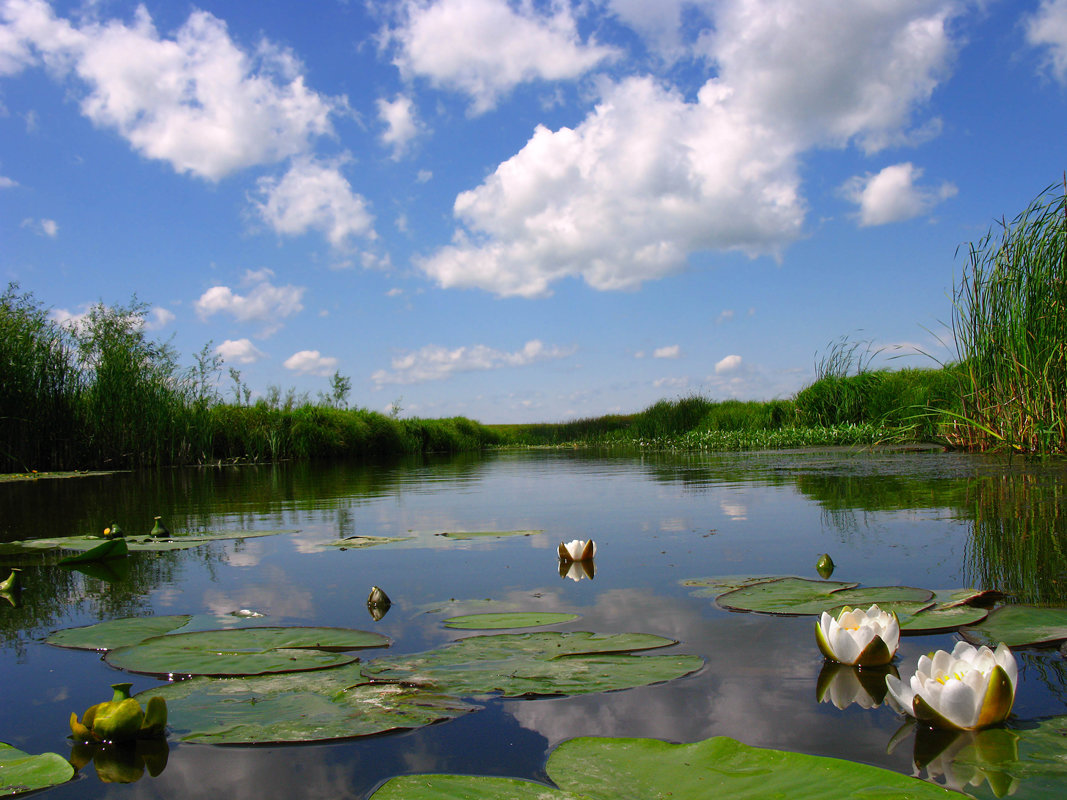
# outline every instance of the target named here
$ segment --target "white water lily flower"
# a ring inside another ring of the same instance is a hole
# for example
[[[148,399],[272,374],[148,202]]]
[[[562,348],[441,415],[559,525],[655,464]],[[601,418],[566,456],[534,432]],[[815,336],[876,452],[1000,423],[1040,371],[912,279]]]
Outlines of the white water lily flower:
[[[577,539],[564,543],[560,543],[558,550],[559,558],[565,561],[583,561],[591,559],[596,555],[596,543],[591,539],[587,541]]]
[[[862,667],[882,666],[890,663],[898,646],[900,631],[896,615],[882,610],[875,604],[865,611],[861,609],[852,609],[846,606],[836,618],[827,612],[823,612],[816,626],[817,643],[824,656],[839,663]]]
[[[1007,719],[1013,704],[1018,672],[1015,657],[1003,642],[994,651],[985,646],[977,648],[961,640],[950,653],[943,651],[921,656],[918,661],[916,672],[907,684],[892,676],[886,678],[890,701],[897,709],[935,727],[952,729],[975,730],[999,723]]]

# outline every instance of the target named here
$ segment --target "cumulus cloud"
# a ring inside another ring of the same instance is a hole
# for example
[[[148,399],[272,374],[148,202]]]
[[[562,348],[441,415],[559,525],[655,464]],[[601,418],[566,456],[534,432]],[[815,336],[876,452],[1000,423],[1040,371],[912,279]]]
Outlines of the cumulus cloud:
[[[1027,42],[1036,47],[1046,48],[1047,65],[1053,74],[1060,82],[1067,83],[1067,0],[1042,0],[1039,9],[1025,21]]]
[[[310,158],[297,159],[282,178],[265,177],[256,182],[260,198],[252,201],[258,213],[277,233],[288,235],[300,235],[312,229],[322,231],[334,247],[343,247],[352,235],[374,239],[373,219],[368,211],[365,199],[354,191],[336,164],[326,164]]]
[[[284,367],[297,373],[321,376],[330,376],[337,368],[338,358],[322,356],[318,350],[304,350],[295,353],[283,362]]]
[[[875,151],[903,140],[916,108],[928,100],[939,82],[947,75],[957,48],[949,36],[948,23],[961,6],[952,0],[854,0],[845,4],[832,0],[728,0],[715,7],[714,28],[699,42],[708,58],[720,66],[719,79],[736,92],[736,100],[761,122],[793,137],[802,146],[846,143],[855,137],[866,151]]]
[[[229,287],[222,285],[211,287],[200,296],[195,305],[198,314],[202,320],[219,313],[229,314],[242,322],[260,322],[266,324],[262,335],[269,335],[281,327],[281,320],[303,310],[301,300],[306,288],[291,285],[275,286],[268,281],[272,274],[268,269],[256,272],[246,272],[245,281],[252,288],[245,294],[238,294]]]
[[[408,0],[400,5],[398,25],[387,33],[387,38],[398,46],[394,62],[405,77],[425,77],[435,86],[461,91],[471,96],[471,113],[482,113],[492,108],[498,99],[520,83],[572,79],[619,55],[616,50],[591,41],[583,43],[578,34],[576,21],[568,5],[553,2],[551,15],[540,13],[529,2],[514,7],[504,0],[438,0],[434,2]]]
[[[215,352],[225,361],[229,363],[252,364],[264,358],[265,354],[255,347],[249,339],[243,338],[236,340],[225,340],[215,348]]]
[[[175,314],[168,309],[159,306],[150,308],[145,317],[144,326],[146,330],[153,331],[161,329],[173,322],[176,317]]]
[[[732,354],[726,356],[715,364],[714,370],[717,375],[729,374],[738,371],[742,365],[742,358],[740,355]]]
[[[703,86],[695,103],[648,78],[633,78],[609,87],[594,111],[576,129],[564,128],[554,132],[540,126],[520,152],[504,163],[480,186],[457,196],[454,213],[466,225],[456,233],[455,242],[417,264],[444,287],[478,287],[503,295],[538,296],[548,294],[551,282],[578,276],[597,289],[634,289],[644,281],[681,271],[690,252],[705,249],[740,250],[750,254],[773,253],[799,234],[805,208],[798,196],[794,154],[766,130],[752,124],[730,104],[730,90],[713,81]]]
[[[530,340],[520,350],[513,352],[501,351],[484,345],[466,346],[450,349],[436,345],[429,345],[418,350],[392,359],[391,370],[378,370],[371,377],[378,386],[388,384],[410,384],[446,379],[457,373],[523,366],[543,361],[565,358],[573,354],[576,347],[545,346],[540,340]]]
[[[680,357],[680,347],[678,344],[658,348],[653,351],[653,357],[660,359],[676,359]]]
[[[404,95],[399,95],[390,101],[380,97],[376,102],[379,119],[386,126],[380,136],[382,143],[392,149],[394,159],[400,158],[406,151],[411,141],[419,133],[419,126],[412,99]]]
[[[453,206],[458,225],[452,243],[416,261],[420,268],[443,287],[478,287],[503,296],[545,296],[555,281],[578,277],[595,289],[631,289],[686,268],[690,254],[700,251],[740,251],[750,256],[775,256],[802,234],[806,205],[800,193],[799,158],[811,148],[857,144],[869,152],[914,137],[930,124],[914,127],[915,116],[950,67],[955,50],[947,25],[957,6],[949,0],[859,0],[843,5],[835,0],[727,0],[706,7],[715,24],[699,43],[702,53],[719,68],[692,100],[646,76],[601,83],[599,103],[578,126],[552,131],[540,125],[526,144],[477,187],[458,195]]]
[[[14,180],[5,176],[0,175],[0,189],[12,188],[18,186],[18,183]]]
[[[248,166],[273,163],[308,150],[311,139],[332,132],[329,115],[343,103],[308,90],[301,72],[302,66],[292,53],[264,40],[251,52],[244,51],[229,35],[225,23],[208,12],[194,11],[170,39],[159,34],[145,6],[139,6],[129,25],[115,18],[105,22],[87,21],[79,25],[56,15],[44,0],[8,0],[0,10],[0,72],[12,73],[41,60],[56,76],[74,78],[80,91],[81,110],[94,124],[117,131],[143,156],[168,162],[176,171],[214,180]]]
[[[955,195],[958,191],[955,185],[945,182],[936,188],[925,188],[915,185],[924,172],[909,162],[888,166],[875,175],[854,176],[842,186],[841,190],[845,197],[859,206],[858,218],[861,226],[881,225],[913,218],[929,211],[938,203]]]

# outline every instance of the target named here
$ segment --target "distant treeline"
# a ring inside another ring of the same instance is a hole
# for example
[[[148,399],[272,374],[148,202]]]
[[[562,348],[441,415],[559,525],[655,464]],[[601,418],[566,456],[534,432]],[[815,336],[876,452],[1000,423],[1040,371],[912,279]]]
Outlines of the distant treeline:
[[[485,426],[461,417],[425,420],[343,407],[348,381],[335,375],[334,394],[316,401],[272,388],[265,398],[233,404],[224,403],[217,388],[221,363],[205,346],[192,368],[182,369],[173,348],[148,339],[144,326],[146,307],[135,300],[124,307],[95,306],[77,325],[59,325],[30,294],[11,284],[0,297],[0,472],[142,467],[318,457],[351,457],[473,450],[501,442],[500,436]]]

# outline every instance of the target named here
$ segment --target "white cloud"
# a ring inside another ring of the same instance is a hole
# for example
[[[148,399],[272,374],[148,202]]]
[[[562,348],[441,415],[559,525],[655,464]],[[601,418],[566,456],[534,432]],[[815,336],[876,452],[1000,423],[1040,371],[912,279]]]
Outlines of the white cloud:
[[[168,309],[156,306],[149,309],[146,315],[144,326],[146,330],[152,331],[162,329],[175,320],[175,314]]]
[[[887,167],[874,175],[854,176],[840,188],[845,197],[859,206],[859,221],[861,226],[881,225],[913,218],[929,211],[938,203],[955,195],[958,191],[954,184],[944,182],[937,189],[921,188],[915,184],[924,172],[908,162]]]
[[[258,213],[278,234],[299,235],[313,229],[321,231],[334,247],[344,247],[350,236],[361,236],[374,239],[373,218],[368,211],[366,200],[354,192],[336,164],[325,164],[309,158],[296,159],[283,178],[263,177],[257,183],[260,200],[252,200]]]
[[[408,0],[400,8],[400,22],[387,36],[399,46],[394,62],[405,77],[424,76],[435,86],[458,90],[471,96],[471,113],[482,113],[492,108],[500,97],[520,83],[573,79],[602,63],[618,56],[617,50],[591,42],[581,43],[576,22],[567,3],[553,3],[551,16],[539,13],[530,2],[514,7],[504,0],[439,0],[435,2]]]
[[[653,358],[664,359],[676,359],[680,357],[680,346],[676,344],[655,349],[653,353]]]
[[[690,379],[687,377],[675,377],[673,378],[661,378],[653,381],[654,388],[685,389],[690,385]]]
[[[215,348],[215,352],[227,362],[233,362],[243,364],[255,363],[265,357],[265,354],[255,347],[249,339],[244,338],[236,340],[225,340]]]
[[[698,44],[719,72],[691,100],[645,76],[601,83],[599,104],[578,126],[553,131],[539,126],[522,149],[502,164],[478,187],[459,194],[453,207],[458,226],[451,243],[416,263],[443,287],[478,287],[499,295],[544,296],[555,281],[579,277],[595,289],[627,289],[683,270],[693,252],[737,250],[750,256],[777,255],[802,233],[806,204],[800,195],[799,158],[811,148],[857,144],[870,151],[931,133],[937,124],[926,123],[913,130],[914,116],[949,69],[955,50],[946,26],[958,6],[950,0],[853,0],[727,0],[707,7],[715,26]]]
[[[329,376],[336,370],[338,359],[334,357],[326,357],[316,350],[303,350],[294,354],[283,362],[283,366],[298,373],[322,376]]]
[[[649,48],[667,62],[672,62],[686,54],[688,49],[684,42],[681,29],[683,22],[683,8],[691,11],[702,3],[685,0],[658,0],[654,3],[647,0],[609,0],[608,5],[623,23],[639,33]]]
[[[730,309],[724,309],[720,313],[716,319],[717,324],[721,324],[727,322],[732,321],[735,315],[734,310]]]
[[[735,372],[740,369],[742,362],[742,357],[738,355],[728,355],[715,364],[714,370],[717,375],[720,375]]]
[[[419,124],[415,114],[414,105],[412,99],[404,95],[399,95],[392,101],[379,98],[376,102],[379,119],[384,123],[385,129],[380,136],[382,143],[392,149],[394,159],[397,159],[405,153],[411,141],[419,132]]]
[[[941,79],[947,75],[956,49],[949,36],[948,21],[962,6],[953,0],[852,0],[844,4],[836,0],[728,0],[715,7],[714,29],[699,44],[719,67],[719,79],[736,93],[736,99],[756,120],[790,136],[802,147],[823,144],[842,145],[855,138],[870,153],[907,138],[906,130],[917,107],[928,100]]]
[[[0,11],[0,54],[0,72],[13,72],[35,62],[38,57],[59,77],[75,76],[87,91],[81,98],[81,111],[97,125],[118,131],[141,155],[168,162],[177,171],[215,180],[242,168],[274,162],[307,151],[313,138],[332,132],[329,114],[344,103],[318,94],[306,88],[300,64],[292,54],[263,39],[252,53],[241,49],[230,37],[224,22],[209,13],[195,10],[171,38],[161,37],[144,6],[139,6],[130,25],[116,19],[104,22],[88,21],[79,26],[56,16],[43,0],[9,0]]]
[[[306,288],[291,285],[275,286],[268,281],[272,275],[269,270],[245,273],[246,282],[252,285],[251,290],[243,295],[235,293],[230,287],[220,285],[209,288],[196,302],[195,308],[202,320],[218,313],[228,313],[241,322],[263,322],[266,326],[262,335],[269,335],[281,327],[281,320],[303,310],[301,300]]]
[[[478,287],[503,295],[547,295],[552,281],[579,276],[596,289],[633,289],[645,281],[681,271],[690,252],[707,249],[740,250],[749,254],[774,253],[800,233],[805,208],[797,193],[794,153],[763,129],[735,112],[730,90],[713,81],[705,85],[694,104],[647,78],[634,78],[609,87],[594,111],[576,129],[564,128],[554,132],[540,126],[520,152],[504,163],[478,188],[458,195],[454,211],[467,227],[458,231],[454,243],[417,264],[444,287]]]
[[[1047,47],[1046,58],[1048,67],[1060,82],[1067,83],[1067,0],[1042,0],[1040,8],[1026,20],[1026,37],[1028,42],[1035,47]]]
[[[0,175],[0,189],[12,188],[20,185],[14,180],[5,176]]]
[[[55,220],[49,219],[42,219],[24,218],[21,223],[21,227],[28,229],[40,236],[46,236],[50,238],[56,238],[59,228],[58,224]]]
[[[76,330],[88,315],[88,307],[83,306],[83,312],[72,312],[66,309],[55,308],[49,311],[48,317],[59,325],[70,330]]]
[[[540,340],[530,340],[520,350],[513,352],[500,351],[484,345],[466,346],[450,349],[435,345],[429,345],[418,350],[392,359],[391,370],[378,370],[371,377],[378,386],[388,384],[408,384],[447,379],[455,373],[524,366],[543,361],[564,358],[574,354],[576,347],[545,346]]]

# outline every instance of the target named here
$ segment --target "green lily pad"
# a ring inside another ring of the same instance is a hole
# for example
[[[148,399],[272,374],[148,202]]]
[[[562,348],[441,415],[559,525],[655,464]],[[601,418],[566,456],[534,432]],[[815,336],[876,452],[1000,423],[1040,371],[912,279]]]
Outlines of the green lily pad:
[[[1047,608],[1019,605],[1009,605],[994,609],[980,625],[962,628],[960,632],[968,641],[976,645],[987,645],[994,648],[1001,641],[1010,647],[1020,647],[1032,645],[1049,645],[1067,639],[1067,608]]]
[[[158,539],[147,536],[127,536],[122,539],[107,539],[99,536],[87,535],[23,540],[6,543],[12,552],[23,552],[28,550],[63,549],[86,551],[110,542],[124,542],[130,552],[159,552],[189,549],[214,541],[238,540],[298,532],[294,529],[281,530],[229,531],[225,532],[185,534],[166,539]]]
[[[103,541],[75,555],[64,557],[57,562],[61,565],[71,565],[120,558],[127,556],[130,548],[124,539],[113,539]]]
[[[569,695],[625,689],[666,681],[694,672],[703,665],[703,658],[693,655],[634,656],[632,652],[676,645],[674,640],[649,634],[624,634],[602,635],[586,632],[532,632],[476,636],[460,639],[437,650],[401,657],[376,659],[364,665],[362,673],[369,678],[433,685],[443,691],[463,696],[481,696],[497,693],[507,697]]]
[[[959,589],[935,590],[935,599],[938,604],[947,607],[965,604],[970,605],[990,605],[994,602],[1004,597],[1003,593],[997,590],[980,590],[972,588],[963,588]]]
[[[838,606],[866,607],[875,603],[880,604],[901,601],[925,602],[932,599],[933,593],[929,590],[900,586],[859,588],[857,584],[820,580],[811,580],[799,578],[783,578],[754,584],[718,596],[717,603],[727,609],[785,615],[817,614]]]
[[[758,798],[788,798],[792,800],[834,800],[838,798],[952,798],[960,795],[911,777],[872,766],[836,759],[747,746],[727,737],[717,737],[690,744],[671,744],[661,740],[581,737],[563,743],[548,757],[547,774],[559,789],[528,781],[482,776],[414,775],[397,777],[386,782],[372,796],[372,800],[507,800],[643,800],[669,797],[673,800],[754,800]]]
[[[64,783],[72,779],[75,773],[74,767],[64,758],[56,753],[28,754],[5,743],[0,743],[0,796],[12,796],[47,788]]]
[[[382,537],[357,535],[341,539],[321,543],[321,547],[334,547],[342,549],[361,549],[380,545],[395,544],[412,540],[416,537],[411,536],[399,537]]]
[[[680,582],[683,586],[696,589],[692,594],[698,597],[716,597],[727,592],[750,585],[779,579],[788,576],[772,575],[755,576],[749,575],[725,575],[707,578],[687,579]]]
[[[188,614],[167,616],[137,617],[116,619],[87,626],[58,630],[48,636],[45,642],[61,647],[105,651],[135,644],[150,638],[162,635],[186,625],[192,617]]]
[[[137,697],[161,696],[167,701],[169,726],[173,735],[184,741],[215,744],[243,744],[320,741],[370,735],[400,729],[415,728],[459,716],[478,708],[460,700],[411,686],[391,683],[366,683],[359,673],[359,664],[325,670],[283,675],[221,679],[195,678],[152,689]]]
[[[264,626],[210,631],[203,631],[157,636],[133,645],[110,650],[104,658],[112,666],[132,672],[155,675],[169,674],[222,676],[271,674],[321,669],[351,663],[358,660],[353,649],[388,646],[390,640],[383,635],[351,629],[311,627],[270,627]]]
[[[530,536],[544,533],[544,530],[515,530],[511,531],[453,531],[437,533],[437,536],[455,539],[463,540],[487,538],[500,538],[518,536]]]
[[[538,627],[564,623],[579,619],[579,615],[571,613],[549,612],[492,612],[458,616],[452,617],[444,620],[445,626],[452,629],[482,630],[516,628]]]

